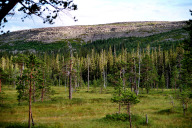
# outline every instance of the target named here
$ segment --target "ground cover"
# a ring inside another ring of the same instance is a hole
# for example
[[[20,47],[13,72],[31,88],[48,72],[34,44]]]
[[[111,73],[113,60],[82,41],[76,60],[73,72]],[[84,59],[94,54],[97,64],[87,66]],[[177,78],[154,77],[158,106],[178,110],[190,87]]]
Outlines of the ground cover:
[[[51,87],[55,92],[51,99],[44,102],[43,103],[39,101],[35,103],[32,103],[32,111],[35,124],[35,127],[64,128],[99,128],[103,127],[108,128],[118,128],[129,127],[129,121],[116,121],[106,120],[105,118],[107,114],[113,114],[118,112],[118,104],[111,102],[113,87],[107,87],[101,95],[98,87],[96,92],[93,93],[91,90],[96,89],[91,87],[89,92],[87,92],[87,88],[81,88],[73,93],[73,99],[71,100],[68,99],[68,89],[64,87]],[[142,128],[142,127],[161,128],[188,128],[192,127],[192,107],[190,102],[186,116],[183,116],[182,106],[178,100],[173,98],[175,93],[170,89],[168,89],[163,92],[160,90],[151,90],[149,94],[146,94],[144,91],[139,94],[140,103],[134,105],[131,109],[131,113],[137,117],[143,119],[143,124],[142,121],[137,119],[133,120],[133,127],[137,127]],[[4,97],[0,104],[0,127],[27,127],[28,119],[28,104],[29,103],[25,102],[18,106],[17,95],[16,90],[12,87],[3,87]],[[145,123],[145,118],[146,114],[148,115],[149,123],[147,126]],[[126,109],[122,108],[122,113],[126,113]],[[172,101],[174,102],[174,106],[172,105]]]

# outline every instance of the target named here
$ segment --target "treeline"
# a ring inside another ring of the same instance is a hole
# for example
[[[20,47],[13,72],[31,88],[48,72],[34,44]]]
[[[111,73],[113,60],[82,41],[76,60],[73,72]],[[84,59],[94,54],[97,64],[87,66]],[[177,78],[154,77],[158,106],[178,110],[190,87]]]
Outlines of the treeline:
[[[58,86],[62,85],[67,86],[69,85],[69,73],[73,74],[72,75],[72,83],[74,89],[78,87],[86,86],[89,87],[95,79],[99,83],[98,86],[103,87],[112,86],[110,80],[110,75],[114,75],[118,70],[121,75],[123,80],[124,86],[129,87],[133,89],[137,87],[144,88],[148,91],[152,88],[162,88],[160,89],[169,88],[175,89],[179,88],[181,91],[185,86],[178,81],[181,79],[181,69],[182,71],[181,63],[185,51],[182,46],[165,50],[160,47],[152,47],[149,45],[145,48],[141,48],[139,42],[137,48],[138,49],[133,49],[130,53],[126,48],[122,48],[117,55],[116,47],[109,47],[109,49],[103,49],[99,52],[97,52],[92,48],[91,52],[84,57],[83,56],[79,57],[77,53],[72,52],[71,57],[66,57],[61,54],[46,54],[48,53],[40,54],[35,54],[45,65],[40,67],[43,68],[46,73],[46,81],[50,81],[51,85]],[[4,72],[8,75],[8,79],[2,79],[3,83],[8,85],[12,85],[16,86],[16,80],[20,73],[21,67],[19,63],[14,62],[14,58],[15,58],[21,55],[5,55],[1,57],[1,67]],[[23,70],[27,68],[26,63],[23,62],[22,66]],[[72,70],[69,72],[71,64]]]

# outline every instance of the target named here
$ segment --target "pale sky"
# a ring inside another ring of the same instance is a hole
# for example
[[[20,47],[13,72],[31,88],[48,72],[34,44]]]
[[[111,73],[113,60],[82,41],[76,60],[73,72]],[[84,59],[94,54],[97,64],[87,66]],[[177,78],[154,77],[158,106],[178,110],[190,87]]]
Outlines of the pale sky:
[[[19,30],[36,28],[49,27],[63,26],[80,25],[88,25],[101,24],[119,22],[142,21],[180,21],[192,19],[192,17],[189,12],[190,8],[192,11],[192,0],[74,0],[74,3],[78,5],[78,10],[68,12],[68,14],[61,13],[57,19],[55,25],[43,24],[43,20],[35,16],[34,16],[29,19],[25,19],[25,23],[21,21],[21,17],[24,16],[21,12],[17,12],[13,17],[8,17],[9,22],[6,24],[5,29],[6,30],[14,31]],[[75,22],[74,21],[71,16],[76,16],[79,21]]]

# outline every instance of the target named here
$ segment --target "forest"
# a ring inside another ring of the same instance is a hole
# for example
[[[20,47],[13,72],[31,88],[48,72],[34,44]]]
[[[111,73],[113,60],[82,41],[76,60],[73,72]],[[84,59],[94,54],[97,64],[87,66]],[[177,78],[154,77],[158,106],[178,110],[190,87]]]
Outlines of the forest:
[[[191,31],[191,22],[190,22],[188,29],[179,29],[168,32],[145,37],[137,37],[115,38],[104,40],[99,40],[92,42],[80,44],[80,39],[72,39],[48,44],[44,44],[40,42],[13,42],[15,46],[7,45],[0,45],[2,51],[0,57],[0,127],[35,127],[183,127],[192,127],[191,115],[192,113],[191,100],[192,94],[191,89],[192,79],[191,58],[192,60],[191,45],[192,40]],[[22,52],[14,53],[15,49]],[[29,51],[34,48],[33,52]]]

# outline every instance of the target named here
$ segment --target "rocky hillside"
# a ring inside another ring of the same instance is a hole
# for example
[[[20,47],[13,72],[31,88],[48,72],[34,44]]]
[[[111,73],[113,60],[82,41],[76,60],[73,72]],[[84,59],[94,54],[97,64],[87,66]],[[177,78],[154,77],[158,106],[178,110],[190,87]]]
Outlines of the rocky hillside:
[[[18,31],[12,32],[6,35],[4,35],[0,36],[0,42],[9,42],[22,40],[27,41],[40,41],[48,43],[62,40],[71,39],[80,39],[86,42],[94,41],[100,39],[116,38],[121,37],[143,37],[159,33],[167,32],[172,30],[179,29],[185,26],[185,22],[161,22],[157,21],[159,22],[130,22],[116,23],[100,25],[80,26],[75,26],[55,27],[45,28],[33,29]]]

